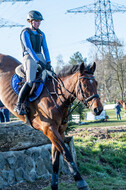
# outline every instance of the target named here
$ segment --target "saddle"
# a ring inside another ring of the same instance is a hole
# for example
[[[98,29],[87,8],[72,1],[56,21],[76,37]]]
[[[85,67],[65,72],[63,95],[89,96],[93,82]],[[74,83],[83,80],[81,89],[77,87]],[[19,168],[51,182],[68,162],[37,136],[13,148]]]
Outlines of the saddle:
[[[36,100],[38,98],[42,91],[44,86],[45,80],[42,80],[42,76],[41,72],[43,71],[38,71],[36,75],[36,77],[35,81],[33,81],[32,89],[31,89],[28,99],[31,103],[32,102]],[[21,73],[22,71],[22,76],[20,72],[20,76],[19,75],[15,73],[12,77],[11,80],[11,84],[12,88],[17,95],[19,94],[20,90],[26,81],[26,77],[25,73],[22,68],[22,66],[20,71]]]

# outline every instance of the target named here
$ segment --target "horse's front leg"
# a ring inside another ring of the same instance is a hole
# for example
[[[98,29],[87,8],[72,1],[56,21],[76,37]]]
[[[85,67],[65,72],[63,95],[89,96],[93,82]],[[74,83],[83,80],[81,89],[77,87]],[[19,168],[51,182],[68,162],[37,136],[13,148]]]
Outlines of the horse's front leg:
[[[58,190],[58,178],[59,164],[59,159],[60,153],[56,148],[53,143],[52,145],[52,163],[53,171],[52,175],[51,186],[52,190]]]
[[[70,152],[67,148],[63,142],[61,142],[63,150],[64,150],[62,154],[63,154],[63,157],[64,159],[68,164],[71,174],[72,174],[77,185],[78,190],[89,190],[88,184],[86,182],[81,176],[78,170],[76,165],[73,160],[73,158]]]
[[[77,184],[78,190],[89,190],[88,186],[84,179],[81,176],[73,160],[72,156],[70,152],[65,145],[59,133],[56,129],[56,126],[55,128],[51,126],[49,126],[47,130],[47,127],[45,131],[42,132],[47,136],[48,136],[48,137],[55,146],[59,152],[63,155],[64,160],[67,162],[70,169],[71,173],[73,176]],[[57,187],[58,189],[58,186]]]

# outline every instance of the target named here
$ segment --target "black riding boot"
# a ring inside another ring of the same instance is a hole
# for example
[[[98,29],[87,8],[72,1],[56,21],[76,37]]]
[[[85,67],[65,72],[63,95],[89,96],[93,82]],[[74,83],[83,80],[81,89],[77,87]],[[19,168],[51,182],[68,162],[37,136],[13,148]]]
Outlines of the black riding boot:
[[[23,103],[26,97],[29,95],[31,88],[28,84],[27,82],[26,82],[21,89],[19,93],[18,98],[17,104],[14,109],[14,111],[18,113],[20,115],[26,115],[25,109],[24,111],[23,108]]]

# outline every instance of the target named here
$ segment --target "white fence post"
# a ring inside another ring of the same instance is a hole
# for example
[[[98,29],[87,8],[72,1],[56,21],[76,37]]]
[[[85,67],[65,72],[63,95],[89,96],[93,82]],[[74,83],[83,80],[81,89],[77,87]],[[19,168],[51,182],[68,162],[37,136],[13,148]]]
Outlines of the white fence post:
[[[80,121],[80,115],[75,114],[77,115],[72,115],[72,122],[79,123]]]

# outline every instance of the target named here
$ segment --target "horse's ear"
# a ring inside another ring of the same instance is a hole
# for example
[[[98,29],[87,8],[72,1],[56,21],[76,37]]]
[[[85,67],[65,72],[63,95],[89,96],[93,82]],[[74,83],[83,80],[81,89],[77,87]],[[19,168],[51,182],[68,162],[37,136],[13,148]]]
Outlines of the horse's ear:
[[[92,72],[93,74],[95,71],[96,67],[96,63],[94,62],[92,66],[91,65],[90,69]]]
[[[82,73],[84,71],[85,67],[84,63],[85,62],[81,63],[80,68],[80,73]]]

